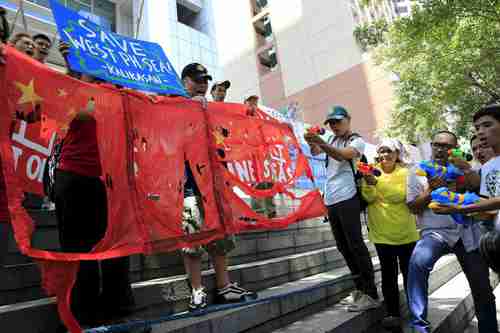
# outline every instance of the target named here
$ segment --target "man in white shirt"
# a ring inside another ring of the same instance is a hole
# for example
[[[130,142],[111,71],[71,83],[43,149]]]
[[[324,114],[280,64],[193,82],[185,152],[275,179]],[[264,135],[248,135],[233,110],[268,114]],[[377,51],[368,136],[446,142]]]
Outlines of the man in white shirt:
[[[474,114],[473,119],[477,137],[481,140],[482,144],[494,150],[495,157],[486,162],[481,168],[481,175],[480,194],[489,199],[484,199],[477,203],[465,206],[439,206],[433,210],[440,214],[446,214],[459,213],[463,214],[480,213],[482,221],[490,216],[494,222],[493,230],[482,237],[481,242],[481,254],[491,268],[500,273],[500,260],[498,260],[498,255],[500,251],[500,214],[493,212],[500,209],[500,104],[495,104],[483,108]]]
[[[378,295],[374,280],[374,273],[370,255],[362,237],[360,213],[361,214],[359,194],[356,187],[355,170],[356,161],[364,154],[365,143],[361,137],[351,131],[351,118],[346,109],[340,106],[333,106],[324,123],[329,126],[335,135],[332,141],[327,143],[318,134],[308,133],[304,136],[306,141],[310,145],[312,154],[317,155],[324,152],[327,156],[327,178],[324,191],[324,202],[328,209],[328,216],[337,246],[344,258],[352,274],[359,275],[354,281],[357,290],[351,294],[351,298],[346,302],[350,303],[348,311],[364,311],[378,306]]]
[[[430,324],[427,320],[428,294],[428,278],[436,262],[443,256],[450,253],[454,253],[459,261],[468,281],[470,286],[479,323],[479,333],[498,332],[496,313],[495,300],[489,280],[489,272],[488,267],[479,252],[480,229],[478,224],[467,227],[455,223],[450,215],[436,215],[428,206],[431,200],[431,192],[440,187],[450,187],[453,191],[457,182],[448,182],[444,179],[439,177],[431,178],[417,176],[415,170],[409,172],[408,182],[407,201],[410,209],[417,217],[417,224],[421,232],[421,238],[417,243],[410,261],[408,277],[408,302],[413,327],[420,333],[431,333]],[[453,133],[446,131],[440,131],[434,137],[432,143],[432,160],[441,165],[448,166],[448,151],[457,146],[457,138]]]

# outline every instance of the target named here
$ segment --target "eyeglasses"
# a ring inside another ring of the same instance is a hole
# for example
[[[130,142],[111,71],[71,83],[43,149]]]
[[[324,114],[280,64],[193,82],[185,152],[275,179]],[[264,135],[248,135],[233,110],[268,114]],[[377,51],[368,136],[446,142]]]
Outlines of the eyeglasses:
[[[451,144],[438,143],[434,142],[431,145],[433,146],[431,147],[437,150],[449,150],[455,148],[455,146]]]

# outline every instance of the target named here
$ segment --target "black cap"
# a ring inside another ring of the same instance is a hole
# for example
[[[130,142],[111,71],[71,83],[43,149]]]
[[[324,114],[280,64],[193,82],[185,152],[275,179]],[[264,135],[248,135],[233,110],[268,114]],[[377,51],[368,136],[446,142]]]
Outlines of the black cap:
[[[202,65],[198,63],[191,63],[184,67],[181,74],[181,79],[183,79],[187,77],[189,77],[196,80],[197,79],[205,78],[209,80],[212,80],[212,76],[209,75],[207,69]]]
[[[248,94],[250,95],[246,95],[244,99],[244,102],[246,102],[250,100],[259,100],[259,97],[257,95],[253,94]]]
[[[230,88],[231,84],[229,80],[224,80],[226,81],[219,81],[214,83],[211,88],[211,91],[214,91],[217,86],[223,86],[227,91]]]

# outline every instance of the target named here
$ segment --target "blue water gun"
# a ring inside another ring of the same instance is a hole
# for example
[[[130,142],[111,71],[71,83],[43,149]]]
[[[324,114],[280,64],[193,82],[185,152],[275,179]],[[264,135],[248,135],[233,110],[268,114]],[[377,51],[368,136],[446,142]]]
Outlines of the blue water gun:
[[[443,205],[464,206],[476,203],[480,201],[480,197],[474,193],[468,192],[461,194],[449,191],[447,187],[441,187],[431,192],[431,203],[428,205],[431,209],[439,204]],[[467,227],[472,223],[472,219],[462,214],[450,214],[456,223],[461,224]]]
[[[453,165],[448,163],[446,166],[441,165],[436,162],[432,161],[420,161],[418,165],[416,172],[417,175],[422,176],[426,176],[429,178],[439,177],[443,178],[447,182],[452,182],[457,180],[457,178],[464,175],[462,171]]]

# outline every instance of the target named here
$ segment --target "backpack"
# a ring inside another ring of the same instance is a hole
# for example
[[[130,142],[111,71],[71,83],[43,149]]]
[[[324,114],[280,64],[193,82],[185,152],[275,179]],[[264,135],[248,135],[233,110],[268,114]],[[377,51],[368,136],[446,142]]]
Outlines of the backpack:
[[[55,202],[55,172],[57,168],[61,158],[61,153],[63,145],[63,141],[59,141],[61,142],[56,143],[53,148],[47,160],[44,168],[43,177],[43,186],[44,192],[51,202]]]
[[[361,192],[361,182],[363,178],[361,173],[355,169],[353,160],[350,160],[349,163],[353,174],[354,180],[356,187],[356,191],[360,204],[360,212],[365,212],[369,203],[362,197]],[[346,139],[346,144],[357,138],[362,138],[358,133],[353,133]],[[360,158],[361,162],[367,163],[368,161],[365,155],[363,153]],[[328,165],[329,157],[327,156],[325,166],[327,169]],[[337,137],[334,137],[330,144],[334,143]]]

